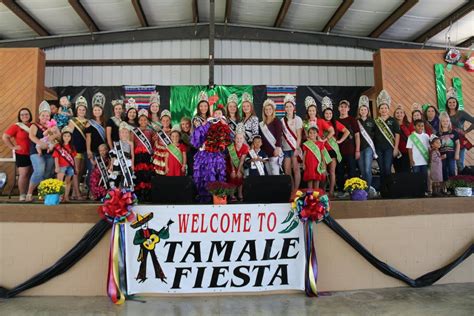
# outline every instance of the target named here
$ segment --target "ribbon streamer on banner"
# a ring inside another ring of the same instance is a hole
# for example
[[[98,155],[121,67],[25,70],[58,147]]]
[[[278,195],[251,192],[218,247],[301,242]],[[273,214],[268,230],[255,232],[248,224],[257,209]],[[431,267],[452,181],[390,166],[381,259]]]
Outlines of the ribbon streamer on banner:
[[[464,108],[463,96],[462,87],[462,82],[461,78],[457,77],[455,77],[452,79],[453,87],[455,90],[457,95],[457,99],[459,104],[459,110],[463,110]]]
[[[305,250],[306,258],[305,281],[305,294],[309,297],[317,296],[317,287],[318,267],[317,260],[316,251],[313,238],[313,222],[310,220],[305,223]]]
[[[444,64],[435,64],[434,66],[435,74],[435,78],[437,97],[438,108],[440,112],[445,111],[446,111],[446,84],[445,79]]]

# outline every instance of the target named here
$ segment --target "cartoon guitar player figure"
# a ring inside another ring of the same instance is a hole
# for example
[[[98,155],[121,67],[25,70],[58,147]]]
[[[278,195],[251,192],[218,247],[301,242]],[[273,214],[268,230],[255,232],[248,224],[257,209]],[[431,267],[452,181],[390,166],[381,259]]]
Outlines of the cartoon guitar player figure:
[[[169,239],[169,226],[174,222],[170,219],[166,226],[157,231],[148,227],[148,222],[154,217],[152,212],[143,216],[138,213],[137,219],[131,225],[132,229],[140,228],[135,234],[133,243],[140,246],[140,250],[137,261],[141,262],[136,279],[139,283],[146,280],[147,259],[149,254],[151,255],[155,273],[155,278],[159,279],[166,284],[166,277],[161,267],[155,252],[155,248],[161,239]]]

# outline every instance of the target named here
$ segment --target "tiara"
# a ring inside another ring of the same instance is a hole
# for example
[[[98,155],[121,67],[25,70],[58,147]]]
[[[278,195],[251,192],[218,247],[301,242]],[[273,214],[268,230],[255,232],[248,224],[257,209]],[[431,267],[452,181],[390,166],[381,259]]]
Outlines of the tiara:
[[[82,96],[81,96],[76,100],[75,105],[76,108],[80,106],[83,106],[87,108],[88,106],[87,100]]]
[[[105,95],[100,92],[94,94],[92,100],[92,105],[95,106],[97,105],[101,107],[102,108],[104,108],[106,100]]]
[[[51,111],[49,103],[46,101],[44,100],[40,103],[39,108],[39,113],[44,112],[52,113],[51,112]]]
[[[146,109],[142,109],[138,111],[138,117],[143,116],[149,117],[147,116],[149,115],[147,110]]]
[[[65,126],[61,131],[61,133],[67,133],[65,132],[70,133],[71,133],[72,135],[73,131],[69,126]]]
[[[208,102],[208,96],[206,92],[204,91],[200,91],[198,97],[199,101],[204,101]]]
[[[307,109],[311,106],[317,106],[315,99],[311,96],[307,96],[305,99],[305,108]]]
[[[422,106],[418,103],[414,102],[416,103],[413,103],[411,108],[412,112],[415,111],[422,111]]]
[[[328,96],[324,96],[326,97],[323,97],[322,102],[322,109],[323,111],[327,109],[331,109],[331,110],[333,109],[333,105],[331,100]]]
[[[452,87],[451,87],[447,89],[447,91],[446,95],[447,99],[452,98],[458,99],[457,98],[457,94],[456,90]]]
[[[155,93],[152,94],[149,99],[149,104],[154,104],[152,103],[160,104],[160,98],[159,94],[155,92]]]
[[[269,98],[265,100],[263,104],[263,107],[267,107],[265,106],[270,105],[275,109],[276,106],[274,101],[271,99]]]
[[[126,104],[126,111],[131,110],[129,109],[134,109],[138,110],[138,105],[136,103],[135,99],[131,98],[129,98]]]
[[[227,104],[228,104],[232,102],[236,104],[238,104],[238,98],[236,94],[230,94],[227,99]]]
[[[290,94],[286,94],[284,100],[284,102],[282,103],[286,104],[287,102],[291,102],[294,106],[296,103],[294,95]]]
[[[114,108],[115,106],[121,104],[119,105],[123,105],[123,100],[121,99],[115,99],[117,100],[112,100],[111,103]]]
[[[237,134],[245,134],[245,127],[243,123],[239,123],[236,125],[235,132]]]
[[[167,116],[171,118],[171,112],[168,110],[166,109],[162,111],[160,117],[160,119],[164,117],[165,116]]]
[[[361,106],[364,106],[368,108],[369,106],[369,99],[367,95],[361,95],[359,99],[358,105],[359,109]]]
[[[377,98],[377,107],[379,107],[384,104],[386,104],[389,108],[391,103],[391,98],[387,91],[386,90],[382,90],[379,94]]]
[[[122,121],[119,126],[119,130],[126,129],[130,131],[132,128],[132,126],[131,126],[127,123],[123,121]]]
[[[245,92],[242,95],[242,102],[248,102],[253,103],[253,98],[249,93]]]

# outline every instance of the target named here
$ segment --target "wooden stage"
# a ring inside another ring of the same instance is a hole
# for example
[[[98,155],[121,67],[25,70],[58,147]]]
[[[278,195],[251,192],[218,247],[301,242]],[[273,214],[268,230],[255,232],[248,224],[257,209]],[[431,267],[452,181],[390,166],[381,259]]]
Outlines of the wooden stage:
[[[331,214],[348,232],[378,258],[413,278],[442,267],[459,255],[474,241],[474,198],[445,197],[413,199],[354,201],[331,201]],[[73,203],[50,207],[38,203],[22,204],[4,201],[0,206],[0,285],[10,287],[18,284],[42,270],[50,266],[80,240],[83,235],[98,221],[97,204],[87,203]],[[317,224],[315,236],[319,267],[318,290],[323,291],[334,291],[405,286],[401,282],[386,276],[374,268],[324,224]],[[27,291],[22,295],[106,296],[106,284],[109,238],[108,233],[92,251],[66,273],[36,288]],[[436,283],[453,283],[474,282],[474,259],[472,256]]]

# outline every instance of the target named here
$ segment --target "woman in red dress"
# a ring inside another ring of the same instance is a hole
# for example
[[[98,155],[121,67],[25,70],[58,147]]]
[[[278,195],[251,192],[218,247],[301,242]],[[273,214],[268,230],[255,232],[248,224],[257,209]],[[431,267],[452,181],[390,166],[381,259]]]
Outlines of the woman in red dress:
[[[235,137],[234,142],[228,146],[227,168],[227,176],[228,182],[237,186],[238,195],[238,199],[241,201],[243,198],[242,190],[243,178],[244,173],[243,166],[245,159],[249,152],[249,146],[245,142],[245,128],[243,124],[239,123],[236,128],[236,133]],[[233,195],[230,200],[234,201],[237,199]]]

